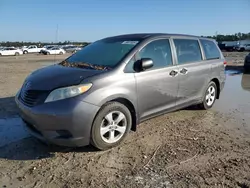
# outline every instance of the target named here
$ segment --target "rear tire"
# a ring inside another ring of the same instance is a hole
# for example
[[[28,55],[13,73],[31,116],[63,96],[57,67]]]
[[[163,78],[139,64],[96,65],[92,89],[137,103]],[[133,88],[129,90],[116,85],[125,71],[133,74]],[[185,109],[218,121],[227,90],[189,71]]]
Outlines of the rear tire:
[[[214,104],[216,100],[217,93],[217,91],[218,93],[216,84],[212,81],[209,83],[203,98],[203,101],[200,105],[199,103],[199,108],[203,110],[207,110],[211,108]]]
[[[245,50],[245,48],[241,48],[240,51],[240,52],[244,52]]]
[[[29,52],[25,50],[25,51],[22,52],[25,54],[27,54]]]
[[[109,102],[103,106],[98,113],[93,123],[91,133],[91,141],[90,139],[91,144],[100,150],[106,150],[116,146],[120,144],[125,138],[131,129],[132,123],[132,119],[131,114],[128,108],[124,105],[118,102]]]
[[[1,56],[2,56],[1,52],[0,55]]]
[[[20,55],[17,51],[15,54],[15,56],[19,56]]]
[[[63,55],[63,52],[58,53],[61,55]]]
[[[49,51],[48,53],[47,51],[46,55],[50,55]]]

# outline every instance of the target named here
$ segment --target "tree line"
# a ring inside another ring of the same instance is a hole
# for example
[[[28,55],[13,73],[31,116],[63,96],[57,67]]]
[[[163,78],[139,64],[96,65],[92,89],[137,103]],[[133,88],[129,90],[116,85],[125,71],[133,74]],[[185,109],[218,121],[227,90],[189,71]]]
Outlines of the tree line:
[[[55,43],[53,42],[49,43],[39,42],[31,42],[17,41],[15,42],[7,41],[5,42],[0,42],[0,46],[13,46],[17,47],[33,45],[41,46],[48,45],[64,45],[68,44],[79,45],[87,45],[90,43],[88,42],[75,42],[67,41]],[[213,36],[203,36],[201,37],[206,37],[215,39],[218,43],[225,41],[236,41],[241,40],[250,39],[250,32],[248,33],[244,33],[238,32],[240,33],[237,33],[229,35],[218,34]]]
[[[206,36],[206,37],[215,39],[217,42],[230,41],[236,41],[250,39],[250,32],[248,33],[239,33],[241,32],[229,35],[225,35],[219,34],[212,36]]]

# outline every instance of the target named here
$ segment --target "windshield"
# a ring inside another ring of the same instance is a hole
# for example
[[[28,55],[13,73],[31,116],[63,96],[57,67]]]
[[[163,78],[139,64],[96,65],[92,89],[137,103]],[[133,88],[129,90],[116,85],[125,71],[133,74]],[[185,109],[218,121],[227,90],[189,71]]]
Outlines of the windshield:
[[[139,41],[140,40],[127,40],[129,39],[123,40],[125,39],[107,38],[109,39],[105,39],[97,41],[89,45],[88,45],[65,60],[68,64],[74,64],[85,63],[89,65],[95,65],[105,67],[113,68],[131,51],[136,45]]]

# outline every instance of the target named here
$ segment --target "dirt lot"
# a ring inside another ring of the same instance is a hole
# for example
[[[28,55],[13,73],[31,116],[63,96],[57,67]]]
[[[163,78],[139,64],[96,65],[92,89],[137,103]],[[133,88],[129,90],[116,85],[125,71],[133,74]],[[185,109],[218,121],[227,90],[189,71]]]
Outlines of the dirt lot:
[[[71,149],[44,145],[32,137],[26,136],[2,146],[0,136],[0,187],[54,187],[94,187],[170,187],[229,187],[250,188],[250,115],[250,96],[250,91],[241,91],[240,102],[232,98],[227,94],[239,87],[229,87],[234,83],[240,82],[242,74],[238,73],[235,77],[231,76],[223,94],[217,105],[212,110],[202,111],[192,108],[187,109],[160,116],[140,124],[136,133],[132,132],[121,145],[108,151],[100,152],[91,147],[77,148]],[[8,126],[9,132],[13,131],[10,124],[6,124],[9,120],[18,119],[18,113],[13,98],[25,78],[31,71],[64,58],[59,56],[55,57],[32,55],[16,57],[0,58],[0,135]],[[246,53],[232,52],[234,53],[225,53],[230,68],[240,70]],[[232,109],[223,111],[231,101],[236,101]],[[239,107],[239,103],[245,105],[244,111]]]

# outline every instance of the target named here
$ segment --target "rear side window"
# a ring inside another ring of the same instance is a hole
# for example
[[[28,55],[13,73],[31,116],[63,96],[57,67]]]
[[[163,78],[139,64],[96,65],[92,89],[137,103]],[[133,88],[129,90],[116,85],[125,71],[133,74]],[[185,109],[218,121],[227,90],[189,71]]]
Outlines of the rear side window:
[[[221,57],[220,51],[218,49],[216,45],[213,41],[202,39],[200,39],[201,44],[204,50],[205,55],[206,59],[207,60],[216,59],[220,59]]]
[[[197,62],[202,61],[202,56],[198,40],[190,39],[173,39],[176,51],[177,56],[178,64],[183,64]]]

